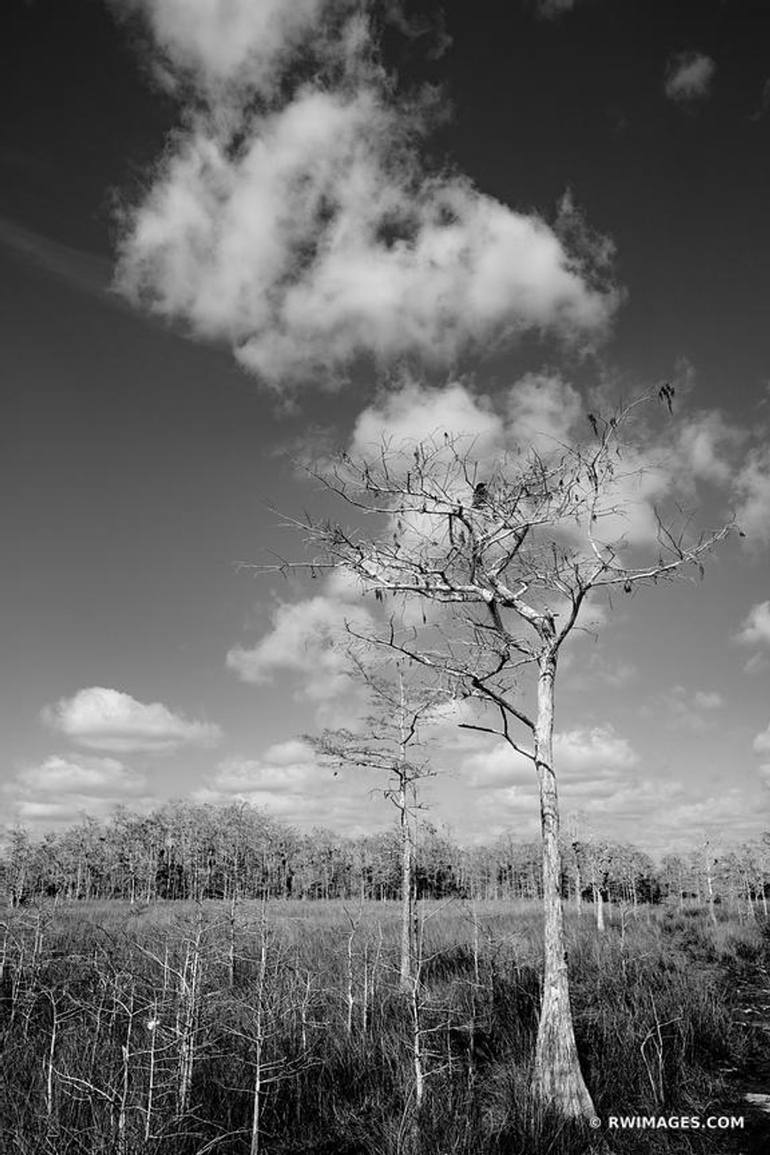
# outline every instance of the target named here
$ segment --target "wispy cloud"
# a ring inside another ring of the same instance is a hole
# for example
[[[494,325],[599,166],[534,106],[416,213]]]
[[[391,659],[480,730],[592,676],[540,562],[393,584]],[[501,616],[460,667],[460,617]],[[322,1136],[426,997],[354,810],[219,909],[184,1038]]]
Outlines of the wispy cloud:
[[[427,43],[427,55],[429,59],[438,60],[452,45],[453,41],[447,30],[443,12],[440,8],[418,14],[406,13],[405,8],[407,0],[384,0],[383,6],[385,19],[410,40],[424,39]]]
[[[716,70],[716,65],[713,59],[701,52],[689,51],[672,57],[667,64],[664,83],[664,90],[667,97],[676,102],[687,103],[707,98]]]
[[[616,690],[624,690],[639,677],[639,670],[636,664],[624,658],[609,658],[600,650],[595,649],[580,659],[580,676],[575,683],[574,688],[579,693],[596,694],[597,682]],[[596,624],[602,626],[606,623],[602,620]],[[571,657],[568,650],[570,661],[574,663],[575,659]]]
[[[525,331],[552,332],[571,340],[604,332],[618,298],[607,283],[609,247],[598,237],[571,250],[539,216],[515,211],[477,190],[465,176],[425,170],[418,145],[440,114],[435,91],[400,96],[379,61],[371,5],[339,0],[232,0],[226,5],[200,0],[131,0],[147,21],[166,82],[185,102],[184,126],[159,164],[147,198],[124,214],[117,283],[123,292],[162,315],[185,320],[199,336],[230,342],[240,363],[278,389],[297,382],[335,384],[359,354],[384,362],[412,355],[430,367],[452,363],[466,351],[509,342]]]
[[[555,19],[574,8],[577,0],[536,0],[536,12],[542,17],[546,19]]]
[[[761,92],[759,103],[757,108],[750,118],[755,121],[762,119],[767,114],[770,109],[770,77],[764,81]]]
[[[46,707],[42,712],[43,721],[53,730],[67,737],[77,745],[91,749],[121,752],[137,751],[170,752],[184,745],[214,745],[222,738],[220,728],[214,724],[192,720],[174,713],[161,703],[141,703],[126,693],[103,687],[90,687],[80,691],[71,698],[63,698],[55,705]]]
[[[125,307],[120,298],[110,291],[112,268],[108,259],[67,245],[29,229],[19,223],[0,216],[0,246],[13,253],[20,259],[33,265],[84,293],[102,298],[121,307]]]
[[[640,709],[641,717],[654,719],[657,724],[664,724],[668,729],[688,731],[697,734],[708,730],[715,724],[713,714],[724,706],[724,699],[721,693],[715,690],[691,690],[682,685],[675,685],[656,694],[653,700]]]

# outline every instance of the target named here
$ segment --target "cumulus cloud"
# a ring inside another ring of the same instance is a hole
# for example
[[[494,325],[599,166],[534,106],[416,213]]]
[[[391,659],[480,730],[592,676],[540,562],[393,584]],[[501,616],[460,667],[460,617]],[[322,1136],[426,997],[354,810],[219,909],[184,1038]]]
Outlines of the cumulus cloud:
[[[104,815],[119,802],[130,799],[136,804],[145,786],[145,778],[119,761],[108,757],[66,757],[52,755],[40,763],[24,767],[1,789],[7,804],[16,821],[21,823],[44,824],[73,822],[82,812],[97,816]]]
[[[762,732],[755,737],[753,744],[753,748],[756,753],[761,754],[770,754],[770,723],[768,727]]]
[[[618,300],[607,284],[607,245],[598,241],[569,248],[540,217],[515,211],[477,190],[465,176],[425,172],[416,146],[437,114],[431,95],[401,100],[378,61],[369,4],[352,6],[347,0],[219,0],[132,0],[145,17],[170,80],[186,99],[184,125],[159,163],[146,199],[124,214],[117,283],[123,292],[164,316],[183,320],[198,336],[230,342],[240,363],[272,386],[339,380],[346,365],[361,354],[382,362],[411,355],[430,367],[452,363],[467,350],[481,350],[527,331],[551,331],[569,339],[603,332]]]
[[[267,751],[262,759],[231,758],[221,763],[216,772],[213,781],[214,788],[222,794],[236,794],[256,801],[259,795],[287,794],[302,795],[318,793],[316,779],[320,780],[321,770],[317,763],[312,748],[298,740],[278,744]]]
[[[437,693],[435,702],[421,726],[428,748],[438,747],[455,752],[485,749],[490,749],[497,740],[493,735],[475,730],[463,728],[480,722],[488,711],[492,722],[496,723],[500,719],[498,714],[479,700],[452,696],[451,690],[445,696],[441,693]]]
[[[592,824],[613,837],[639,837],[639,824],[644,823],[644,844],[670,843],[672,836],[689,829],[680,822],[669,824],[667,818],[675,807],[690,812],[704,824],[709,805],[698,807],[692,799],[692,789],[679,782],[643,774],[641,758],[629,741],[608,725],[562,732],[555,737],[554,760],[560,782],[559,788],[563,814],[590,809]],[[513,821],[523,836],[534,836],[537,830],[539,808],[536,775],[531,762],[516,755],[501,742],[490,751],[479,753],[465,759],[463,767],[476,791],[475,812],[479,830],[485,836],[505,830]],[[750,816],[750,807],[742,793],[741,803],[744,816]]]
[[[337,772],[317,759],[311,745],[296,739],[270,746],[260,758],[233,757],[219,764],[210,781],[193,795],[196,802],[216,805],[229,803],[236,799],[264,808],[277,818],[306,827],[319,826],[342,830],[349,834],[359,833],[381,823],[388,815],[388,808],[372,776],[358,770],[341,769]]]
[[[702,52],[690,51],[674,56],[668,63],[665,76],[664,89],[666,96],[671,100],[684,103],[705,98],[708,94],[716,69],[714,60]]]
[[[442,388],[433,388],[409,379],[398,389],[386,393],[359,414],[350,441],[350,453],[356,457],[378,457],[384,439],[396,448],[442,438],[444,431],[455,437],[463,437],[478,456],[497,451],[500,446],[503,429],[501,418],[484,395],[476,395],[463,383],[451,382]]]
[[[347,584],[344,574],[335,574],[325,585],[322,594],[298,602],[281,604],[274,612],[270,631],[254,647],[235,646],[227,654],[227,667],[237,673],[242,681],[254,684],[268,683],[280,670],[302,673],[304,690],[308,698],[318,701],[333,698],[349,686],[349,663],[340,641],[344,640],[346,622],[364,633],[372,624],[370,611],[360,603],[360,586]]]
[[[86,748],[119,752],[140,751],[157,752],[172,751],[184,745],[214,745],[221,737],[220,728],[214,724],[192,720],[174,713],[161,703],[141,703],[126,693],[104,687],[90,687],[79,691],[71,698],[62,698],[57,704],[43,708],[42,719],[52,729],[68,737],[76,744]]]
[[[544,459],[585,438],[589,423],[585,406],[577,390],[557,373],[528,373],[492,397],[475,390],[467,381],[451,381],[441,389],[405,376],[398,387],[381,393],[357,418],[347,447],[352,457],[376,463],[384,441],[395,454],[391,469],[397,473],[401,451],[404,473],[411,467],[414,444],[433,441],[438,464],[445,460],[448,468],[440,483],[466,493],[469,478],[453,465],[453,451],[443,440],[446,433],[476,466],[481,477],[485,468],[494,469],[508,455],[534,448]],[[730,492],[735,480],[737,452],[746,437],[715,412],[700,412],[656,431],[654,425],[644,431],[645,449],[625,446],[623,462],[599,503],[591,532],[594,541],[632,550],[659,549],[660,509],[670,499],[690,499],[697,482],[705,482]],[[346,688],[345,659],[332,640],[342,635],[346,619],[365,632],[373,626],[371,611],[360,601],[360,585],[334,586],[342,580],[339,574],[325,583],[317,596],[276,608],[271,629],[254,647],[234,646],[227,662],[246,682],[267,682],[281,669],[302,673],[309,698],[330,700]],[[400,544],[438,532],[429,514],[414,513],[400,518]],[[415,600],[404,607],[405,625],[432,625],[449,611],[433,607],[423,620],[424,604]],[[569,517],[556,530],[567,544],[588,550],[586,524]],[[592,631],[604,624],[608,613],[603,602],[587,600],[579,625]],[[634,668],[618,669],[618,679],[633,677]],[[700,727],[699,705],[686,707]],[[565,612],[557,598],[549,603],[553,613]]]
[[[636,841],[651,850],[670,851],[677,845],[686,846],[730,828],[737,837],[752,837],[762,832],[764,817],[760,795],[760,782],[755,776],[717,795],[699,795],[693,784],[671,778],[641,773],[641,761],[623,751],[614,765],[610,751],[596,762],[595,772],[588,766],[584,774],[560,773],[560,797],[563,814],[589,812],[593,829],[601,836]],[[536,837],[539,826],[537,788],[533,767],[527,776],[523,763],[512,770],[510,753],[507,758],[500,747],[499,778],[489,775],[489,782],[481,782],[473,815],[469,815],[482,839],[509,830],[513,822],[520,837]],[[584,740],[578,743],[578,760],[582,758]],[[770,768],[760,766],[760,775]]]
[[[740,643],[753,646],[764,645],[770,646],[770,600],[752,606],[736,638]]]
[[[558,373],[528,373],[497,394],[494,402],[465,383],[453,382],[442,390],[410,382],[376,400],[358,417],[349,451],[355,456],[377,458],[383,438],[396,451],[433,437],[440,447],[443,432],[459,439],[459,452],[467,451],[472,461],[493,466],[506,454],[533,449],[546,458],[560,453],[564,445],[585,439],[588,426],[585,406],[577,390]],[[591,535],[599,542],[616,544],[622,539],[630,546],[657,545],[659,528],[657,506],[674,491],[682,488],[682,446],[669,443],[665,436],[651,435],[644,450],[625,447],[623,470],[618,472],[600,501]],[[563,523],[561,532],[584,533],[585,527]]]
[[[724,704],[724,700],[721,694],[715,691],[697,691],[693,699],[695,706],[699,709],[708,711],[720,709]]]
[[[87,794],[108,797],[120,797],[125,793],[133,793],[143,785],[143,778],[129,770],[119,761],[111,758],[81,758],[76,761],[53,755],[40,764],[25,768],[16,775],[19,786],[45,794]]]
[[[554,734],[554,764],[560,778],[565,785],[568,781],[573,790],[580,786],[600,789],[617,784],[619,777],[638,765],[639,757],[627,739],[617,734],[611,726],[598,726],[589,729],[579,728]],[[516,753],[505,743],[499,743],[492,751],[476,753],[465,760],[463,767],[474,787],[485,789],[490,786],[529,786],[535,790],[535,773],[531,761]]]
[[[349,450],[352,456],[377,459],[384,440],[396,450],[433,439],[439,443],[445,433],[460,441],[460,447],[476,460],[492,459],[517,448],[533,448],[547,453],[570,439],[584,413],[583,402],[577,391],[557,373],[527,373],[499,393],[494,403],[487,395],[475,391],[465,382],[452,381],[440,389],[409,379],[398,388],[382,394],[358,416],[351,438]]]
[[[200,87],[212,99],[243,89],[269,96],[292,55],[302,47],[324,15],[334,10],[352,10],[354,0],[294,0],[289,4],[282,0],[125,0],[110,0],[119,16],[131,11],[143,15],[155,42],[159,78],[172,90],[185,81]]]
[[[510,440],[524,446],[533,446],[536,450],[546,452],[570,440],[580,418],[584,416],[582,399],[576,390],[558,374],[530,373],[517,381],[510,391],[507,399]]]
[[[770,544],[770,451],[765,447],[754,447],[748,454],[734,481],[734,486],[738,501],[736,512],[736,518],[741,528],[746,534],[749,545],[764,546]]]
[[[770,658],[761,650],[770,650],[770,601],[765,601],[752,607],[735,638],[739,643],[748,646],[757,647],[756,652],[749,658],[744,667],[745,672],[751,674],[759,674],[770,668]]]
[[[750,550],[770,545],[770,453],[765,443],[765,431],[761,426],[753,431],[728,422],[718,410],[703,410],[689,415],[679,424],[672,447],[672,475],[680,493],[694,493],[698,483],[704,482],[718,488],[730,502],[737,525],[746,536],[746,545]]]
[[[587,730],[579,728],[556,735],[554,741],[554,757],[558,758],[564,772],[573,775],[584,775],[597,769],[627,770],[637,765],[639,758],[627,739],[617,734],[611,726],[600,726]]]
[[[679,463],[681,481],[686,482],[688,478],[723,485],[733,477],[732,451],[741,445],[746,439],[746,433],[727,423],[719,411],[701,411],[691,416],[679,429],[677,440],[677,459]]]

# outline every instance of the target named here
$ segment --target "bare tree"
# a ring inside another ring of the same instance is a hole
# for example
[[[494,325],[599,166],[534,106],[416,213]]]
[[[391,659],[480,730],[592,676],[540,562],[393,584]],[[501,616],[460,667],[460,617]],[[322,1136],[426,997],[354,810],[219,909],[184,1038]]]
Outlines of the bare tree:
[[[656,396],[648,392],[605,418],[590,413],[587,441],[512,452],[495,461],[450,435],[406,447],[383,442],[375,459],[355,460],[344,453],[333,467],[311,471],[331,495],[345,503],[356,524],[351,529],[334,520],[286,521],[303,531],[312,557],[296,564],[314,571],[340,566],[381,602],[393,594],[396,607],[378,642],[418,662],[439,679],[453,680],[459,694],[478,700],[487,709],[477,722],[465,725],[502,737],[513,752],[533,762],[539,787],[542,839],[545,956],[542,1002],[535,1057],[535,1089],[540,1099],[569,1118],[589,1118],[595,1111],[579,1066],[570,1005],[562,905],[557,782],[553,756],[555,689],[559,654],[567,638],[583,624],[581,616],[591,593],[632,593],[637,586],[655,584],[694,568],[702,574],[702,557],[730,532],[730,525],[700,536],[693,535],[690,519],[677,507],[661,511],[644,498],[644,481],[662,465],[652,459],[641,406]],[[415,601],[424,607],[422,624],[404,626],[396,610]],[[667,384],[657,394],[670,410],[673,391]],[[261,570],[294,568],[293,563],[283,562]]]
[[[718,925],[715,907],[716,898],[714,884],[715,868],[720,867],[720,855],[716,853],[711,841],[707,836],[696,853],[698,857],[700,872],[705,882],[706,894],[710,920],[714,926]]]
[[[413,751],[421,746],[420,729],[429,719],[437,704],[437,695],[424,685],[417,684],[404,668],[406,662],[397,662],[394,676],[389,677],[377,671],[359,654],[349,653],[351,667],[367,688],[372,711],[362,720],[363,730],[359,732],[344,728],[324,731],[320,737],[306,736],[307,740],[322,757],[340,766],[352,765],[380,772],[386,776],[385,796],[393,802],[398,812],[401,870],[400,987],[405,992],[411,991],[415,953],[414,915],[416,890],[415,825],[422,804],[419,797],[419,782],[436,774],[428,758],[415,758]]]

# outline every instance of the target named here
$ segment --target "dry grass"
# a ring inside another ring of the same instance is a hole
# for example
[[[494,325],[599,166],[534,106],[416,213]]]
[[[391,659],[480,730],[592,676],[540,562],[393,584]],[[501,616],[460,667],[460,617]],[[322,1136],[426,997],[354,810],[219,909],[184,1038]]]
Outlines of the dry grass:
[[[258,1151],[275,1155],[407,1155],[553,1155],[591,1151],[596,1136],[569,1133],[536,1109],[528,1088],[539,1001],[541,916],[536,904],[422,903],[423,964],[420,1014],[428,1076],[424,1107],[415,1112],[411,1016],[397,988],[398,910],[396,903],[242,903],[234,915],[222,903],[157,903],[147,907],[111,902],[7,911],[0,919],[7,932],[0,1002],[3,1080],[0,1092],[0,1150],[15,1155],[132,1155],[136,1151],[170,1155],[249,1152],[257,1078],[259,1082]],[[584,1070],[600,1114],[714,1114],[729,1099],[723,1071],[748,1061],[749,1037],[734,1025],[730,1002],[736,975],[750,976],[766,965],[768,940],[757,925],[710,924],[704,912],[682,915],[641,907],[637,913],[616,911],[605,935],[599,939],[589,913],[568,913],[569,953],[577,1036]],[[617,1152],[725,1152],[725,1136],[693,1132],[628,1132],[610,1137]],[[184,1070],[192,1072],[188,1095],[182,1088]]]

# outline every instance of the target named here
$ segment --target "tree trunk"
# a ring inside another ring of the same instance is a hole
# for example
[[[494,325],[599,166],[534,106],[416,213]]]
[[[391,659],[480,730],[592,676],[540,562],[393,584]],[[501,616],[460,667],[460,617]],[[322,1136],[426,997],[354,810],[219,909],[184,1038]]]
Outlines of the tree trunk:
[[[413,851],[408,809],[407,784],[403,776],[399,787],[398,804],[401,828],[401,928],[400,963],[400,986],[405,993],[411,989],[413,951],[412,946],[413,865]]]
[[[561,890],[561,873],[557,785],[553,764],[554,687],[556,668],[556,655],[547,655],[541,660],[538,682],[538,706],[535,739],[535,754],[540,796],[543,864],[544,938],[544,967],[542,1004],[537,1038],[534,1075],[535,1091],[543,1103],[569,1118],[584,1119],[595,1116],[595,1109],[581,1072],[577,1052],[570,1004]]]
[[[706,859],[706,875],[708,902],[710,919],[715,928],[717,925],[717,919],[715,911],[715,900],[712,877],[712,863],[710,857]]]
[[[408,713],[403,675],[399,669],[399,688],[400,702],[398,718],[399,734],[399,761],[396,771],[398,782],[397,804],[399,811],[401,830],[401,939],[400,962],[400,987],[403,992],[408,992],[412,985],[414,954],[413,920],[415,880],[414,860],[415,856],[409,812],[409,793],[410,775],[407,765],[407,745],[410,739],[407,717]]]

